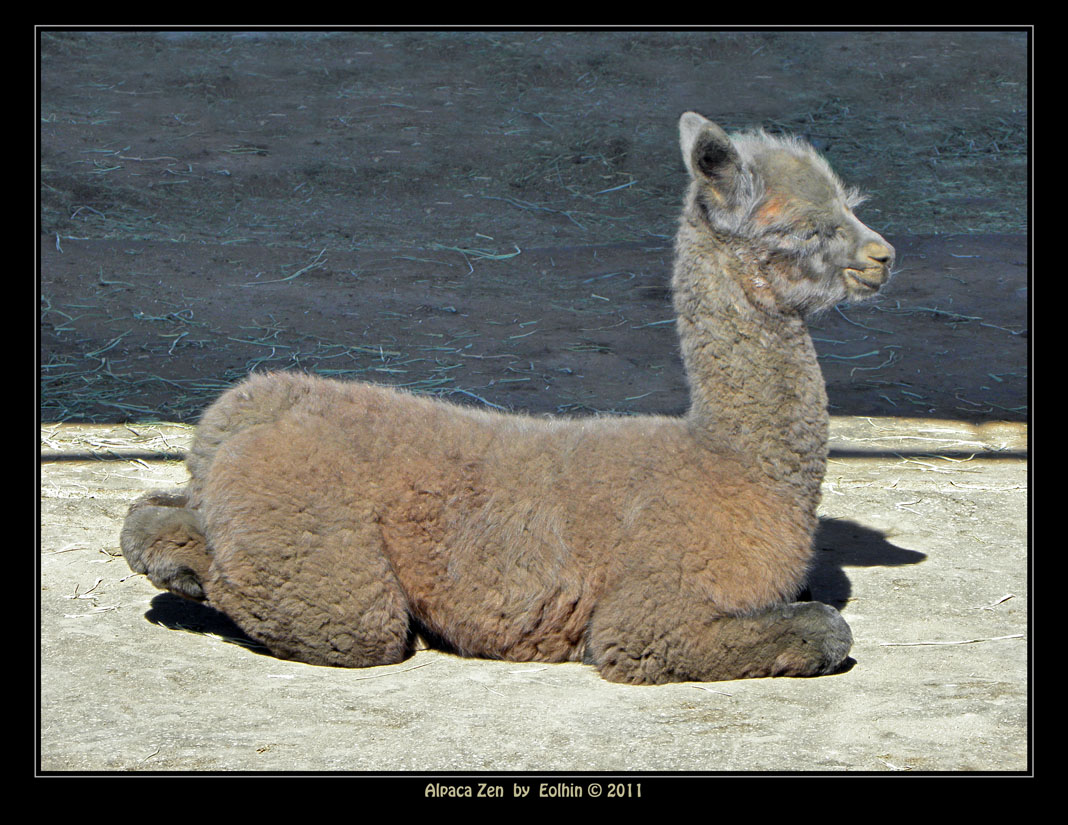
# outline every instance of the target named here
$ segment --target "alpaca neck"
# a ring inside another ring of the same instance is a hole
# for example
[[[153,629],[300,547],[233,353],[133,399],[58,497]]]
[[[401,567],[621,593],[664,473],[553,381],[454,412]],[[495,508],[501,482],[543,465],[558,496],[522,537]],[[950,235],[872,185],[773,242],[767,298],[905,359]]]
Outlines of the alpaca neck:
[[[760,262],[751,260],[744,246],[717,243],[684,222],[678,238],[673,289],[683,359],[691,391],[691,406],[686,419],[696,437],[713,450],[730,450],[764,476],[786,487],[814,516],[826,463],[828,418],[825,385],[807,326],[801,314],[781,311],[770,296]]]

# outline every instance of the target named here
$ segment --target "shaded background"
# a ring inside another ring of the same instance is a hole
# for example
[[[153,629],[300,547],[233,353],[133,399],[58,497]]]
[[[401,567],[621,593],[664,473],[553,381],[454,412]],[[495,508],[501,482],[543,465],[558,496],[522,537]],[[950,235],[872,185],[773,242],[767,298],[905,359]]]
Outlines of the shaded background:
[[[687,404],[668,294],[672,237],[685,181],[675,130],[679,113],[694,108],[729,129],[757,126],[805,136],[824,152],[841,177],[872,195],[857,214],[897,246],[898,272],[878,303],[828,312],[813,327],[834,414],[1023,421],[1027,415],[1027,171],[1028,37],[1024,32],[554,32],[141,33],[125,32],[40,33],[41,413],[45,422],[193,421],[220,391],[253,370],[300,369],[400,385],[470,403],[537,412],[678,412]]]

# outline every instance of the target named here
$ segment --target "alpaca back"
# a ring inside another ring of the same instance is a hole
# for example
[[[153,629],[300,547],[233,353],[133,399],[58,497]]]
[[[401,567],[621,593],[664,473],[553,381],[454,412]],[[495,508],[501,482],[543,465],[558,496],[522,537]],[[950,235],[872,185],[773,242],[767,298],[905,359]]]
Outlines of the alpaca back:
[[[378,386],[283,373],[254,377],[225,394],[205,418],[190,467],[208,532],[230,546],[235,513],[270,512],[294,490],[337,489],[337,497],[292,515],[276,533],[310,530],[356,518],[370,520],[415,619],[463,652],[517,660],[579,660],[592,611],[605,589],[648,565],[678,571],[673,587],[711,601],[726,611],[743,611],[794,595],[804,575],[809,527],[771,486],[730,453],[715,453],[696,443],[684,420],[657,416],[565,420],[482,412]]]

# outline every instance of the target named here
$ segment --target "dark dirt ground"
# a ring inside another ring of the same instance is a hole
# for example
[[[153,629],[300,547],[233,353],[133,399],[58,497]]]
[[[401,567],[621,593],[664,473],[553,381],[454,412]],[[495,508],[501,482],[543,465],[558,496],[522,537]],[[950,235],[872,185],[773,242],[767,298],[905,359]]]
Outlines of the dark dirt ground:
[[[1027,415],[1026,37],[1019,33],[969,32],[849,33],[514,33],[172,34],[45,32],[41,44],[41,408],[44,421],[193,420],[221,389],[254,369],[302,369],[392,383],[467,401],[538,412],[671,412],[686,404],[667,293],[671,240],[685,180],[675,134],[678,114],[692,107],[730,128],[758,126],[805,135],[824,151],[841,176],[872,195],[859,216],[896,244],[899,272],[880,303],[826,315],[814,329],[834,413],[1023,421]]]
[[[1026,31],[844,32],[40,32],[39,348],[41,440],[41,764],[45,770],[535,770],[1020,770],[1026,763],[1026,657],[1015,644],[1026,621],[1026,444],[1029,310],[1028,167],[1029,43]],[[173,604],[113,558],[125,505],[147,488],[181,482],[181,450],[190,425],[221,390],[253,370],[298,369],[405,386],[465,403],[559,414],[679,412],[687,402],[669,303],[670,244],[685,182],[675,123],[690,108],[731,129],[755,126],[807,136],[845,179],[872,196],[857,214],[897,247],[897,273],[878,302],[827,313],[813,327],[835,420],[820,550],[853,545],[848,579],[836,561],[824,600],[847,606],[860,664],[838,680],[762,680],[724,692],[618,690],[579,666],[559,666],[535,677],[508,665],[421,658],[380,679],[273,661],[156,626],[221,633],[205,616]],[[965,648],[879,647],[878,638],[1008,638]],[[235,694],[253,719],[232,717]],[[337,730],[358,709],[360,726]],[[919,574],[894,568],[925,560]],[[785,730],[803,744],[780,747]]]

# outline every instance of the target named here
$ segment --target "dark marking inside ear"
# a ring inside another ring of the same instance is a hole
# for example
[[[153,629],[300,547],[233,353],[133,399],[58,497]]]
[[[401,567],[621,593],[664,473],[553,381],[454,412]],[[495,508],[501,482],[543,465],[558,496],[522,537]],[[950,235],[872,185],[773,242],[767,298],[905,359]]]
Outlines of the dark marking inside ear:
[[[726,177],[725,173],[733,163],[735,153],[732,146],[728,143],[725,144],[711,137],[699,144],[696,161],[698,169],[707,177],[713,180],[720,180]]]

